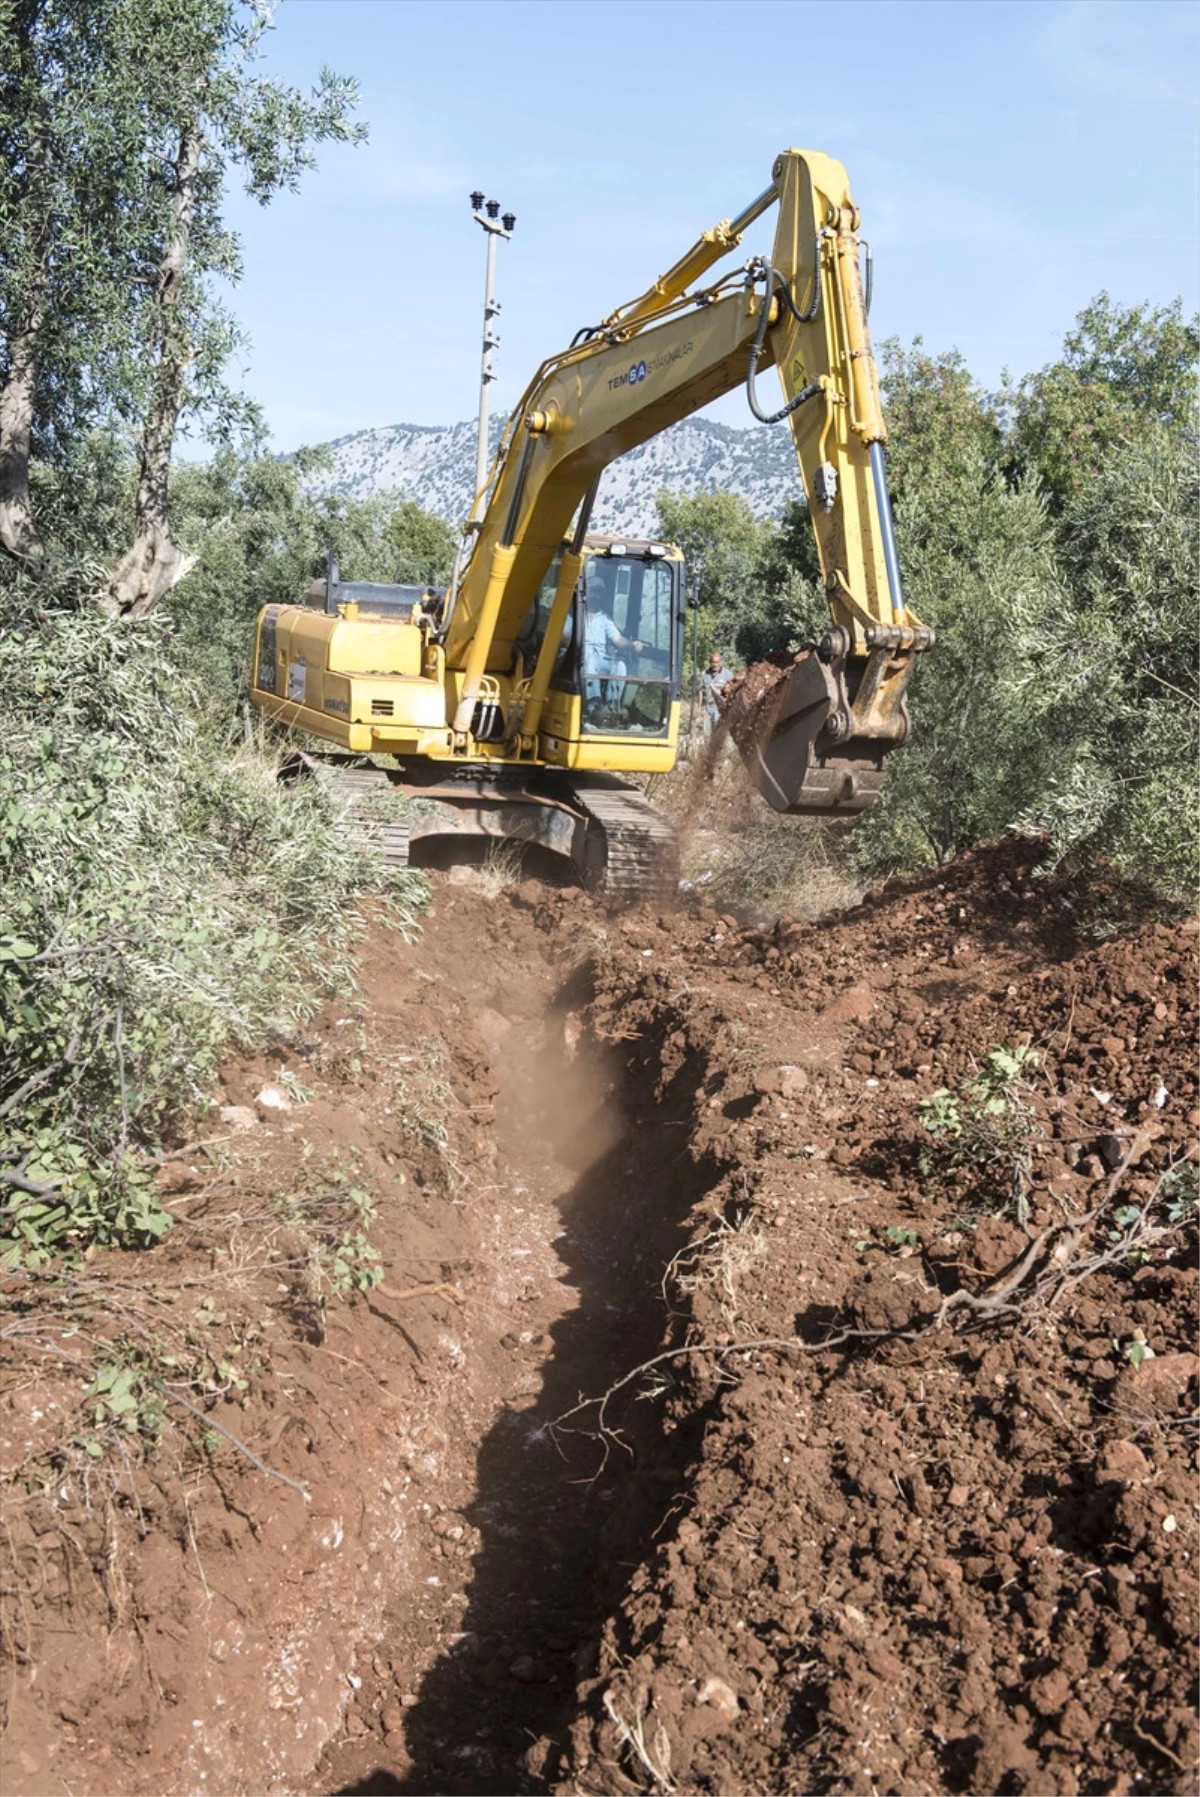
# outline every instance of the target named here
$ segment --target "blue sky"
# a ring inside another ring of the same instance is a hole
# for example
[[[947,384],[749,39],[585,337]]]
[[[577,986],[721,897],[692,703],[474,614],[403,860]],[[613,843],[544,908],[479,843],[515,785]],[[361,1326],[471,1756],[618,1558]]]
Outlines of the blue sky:
[[[228,219],[244,240],[245,277],[232,303],[251,340],[245,385],[262,404],[280,450],[387,423],[447,424],[475,413],[485,245],[466,196],[477,185],[518,215],[514,240],[499,247],[497,291],[503,306],[493,405],[510,405],[542,357],[644,287],[709,225],[734,213],[768,184],[774,154],[788,145],[821,149],[845,162],[875,257],[874,334],[958,348],[988,385],[1049,361],[1078,310],[1103,287],[1120,301],[1197,302],[1197,10],[1190,0],[435,0],[283,0],[265,52],[267,70],[305,87],[323,63],[359,78],[371,141],[357,148],[327,147],[301,189],[263,210],[234,192]],[[741,395],[729,396],[710,414],[737,425],[751,421]],[[742,255],[770,244],[770,216],[748,236]]]

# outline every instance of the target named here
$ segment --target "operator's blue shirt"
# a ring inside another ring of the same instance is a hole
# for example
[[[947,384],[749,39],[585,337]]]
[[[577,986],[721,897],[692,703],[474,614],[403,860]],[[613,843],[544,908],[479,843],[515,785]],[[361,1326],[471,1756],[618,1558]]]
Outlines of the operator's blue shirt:
[[[586,617],[585,636],[585,665],[589,672],[604,673],[617,671],[613,665],[614,653],[622,639],[622,635],[609,612],[589,610]]]

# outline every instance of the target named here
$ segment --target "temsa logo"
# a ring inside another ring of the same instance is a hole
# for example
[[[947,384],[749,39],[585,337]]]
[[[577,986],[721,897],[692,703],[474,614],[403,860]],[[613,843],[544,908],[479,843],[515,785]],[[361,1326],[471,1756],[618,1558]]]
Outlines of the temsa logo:
[[[646,379],[648,373],[653,374],[670,368],[677,362],[693,353],[694,345],[692,339],[666,350],[662,350],[648,360],[642,360],[631,365],[628,370],[610,379],[607,384],[610,391],[636,385]]]
[[[631,365],[627,371],[609,380],[608,385],[611,391],[627,385],[634,385],[646,379],[647,365],[644,360]]]

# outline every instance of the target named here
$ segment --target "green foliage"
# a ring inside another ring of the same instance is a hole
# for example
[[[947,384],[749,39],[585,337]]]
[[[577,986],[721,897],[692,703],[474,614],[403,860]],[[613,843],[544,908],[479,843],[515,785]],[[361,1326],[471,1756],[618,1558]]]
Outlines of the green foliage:
[[[1040,1055],[1027,1045],[1009,1049],[999,1045],[991,1050],[984,1064],[954,1091],[942,1087],[919,1105],[919,1120],[935,1145],[921,1157],[921,1171],[930,1178],[952,1178],[965,1188],[970,1203],[986,1210],[1011,1208],[1019,1224],[1028,1220],[1033,1150],[1043,1131],[1027,1096],[1031,1090],[1027,1075],[1040,1064]]]
[[[911,489],[897,506],[897,529],[902,547],[908,600],[917,616],[937,630],[937,646],[920,660],[909,692],[913,726],[910,741],[890,758],[883,794],[853,835],[849,851],[852,865],[868,879],[905,868],[946,862],[976,842],[1002,834],[1049,779],[1051,748],[1045,732],[1034,727],[1038,698],[1025,682],[1016,654],[1014,615],[1018,606],[1034,630],[1061,612],[1063,599],[1045,503],[1030,484],[1012,490],[979,460],[942,492]]]
[[[136,466],[127,440],[112,432],[94,429],[73,437],[53,459],[34,461],[30,471],[32,503],[44,541],[55,563],[68,569],[90,564],[107,566],[127,546],[136,480]],[[16,572],[0,561],[0,594],[17,580]]]
[[[664,537],[683,549],[693,583],[698,580],[701,605],[719,615],[723,622],[734,617],[743,609],[756,572],[762,529],[743,496],[723,491],[690,495],[673,494],[665,490],[657,496],[658,525]]]
[[[1200,348],[1197,320],[1184,321],[1180,301],[1164,307],[1115,305],[1103,291],[1077,318],[1075,329],[1066,336],[1061,359],[1021,382],[1015,391],[1015,427],[1011,452],[1019,466],[1035,469],[1057,510],[1067,507],[1097,476],[1115,449],[1134,446],[1154,424],[1173,434],[1194,431],[1197,399],[1197,358]]]
[[[307,1290],[311,1301],[324,1313],[331,1299],[374,1289],[383,1279],[382,1257],[369,1241],[367,1232],[378,1214],[372,1194],[356,1182],[361,1170],[359,1151],[337,1149],[319,1162],[314,1159],[312,1145],[306,1142],[301,1153],[301,1177],[280,1208],[285,1221],[300,1232],[308,1247]]]
[[[889,1244],[897,1248],[912,1247],[919,1245],[920,1239],[918,1231],[912,1228],[896,1225],[888,1225],[885,1231],[885,1236]]]
[[[167,1226],[140,1152],[207,1099],[219,1058],[230,1042],[249,1043],[288,1026],[316,1004],[320,986],[349,980],[354,931],[352,899],[375,883],[380,869],[354,853],[331,831],[329,803],[317,785],[280,789],[269,762],[245,749],[233,755],[190,678],[177,666],[167,617],[134,625],[104,620],[83,604],[87,583],[60,581],[57,587],[12,585],[0,645],[6,678],[6,734],[0,754],[0,1038],[4,1046],[0,1076],[0,1227],[17,1255],[90,1240],[149,1243]],[[403,876],[395,891],[400,920],[411,920],[424,888],[415,876]]]
[[[918,493],[932,499],[945,498],[948,490],[977,487],[981,469],[985,475],[997,467],[1002,444],[1000,422],[992,401],[973,379],[960,352],[953,350],[933,356],[924,350],[919,336],[907,351],[895,338],[883,342],[878,353],[888,427],[888,476],[894,504]]]
[[[137,207],[146,194],[145,115],[136,95],[137,78],[130,64],[128,36],[129,0],[92,0],[84,7],[62,0],[9,0],[0,7],[0,212],[5,250],[0,260],[0,385],[33,358],[33,449],[46,461],[69,458],[75,435],[117,400],[125,388],[131,332],[144,307],[145,250],[136,225]]]
[[[898,540],[910,604],[938,633],[937,647],[920,662],[910,697],[914,735],[892,759],[883,796],[854,835],[850,862],[867,877],[950,858],[975,842],[1014,827],[1049,833],[1057,856],[1098,852],[1172,902],[1194,897],[1198,857],[1194,789],[1198,711],[1195,653],[1196,485],[1194,331],[1177,308],[1115,308],[1103,295],[1081,315],[1059,361],[1025,383],[1008,405],[1016,424],[1006,432],[1006,409],[976,386],[957,353],[935,357],[889,343],[883,357]]]
[[[257,61],[275,7],[264,0],[99,0],[10,0],[0,7],[0,211],[6,251],[0,265],[0,389],[10,398],[4,443],[6,485],[19,510],[29,448],[45,463],[68,470],[85,426],[129,426],[142,445],[137,527],[163,525],[170,448],[179,423],[198,418],[213,441],[260,428],[259,410],[225,379],[225,368],[242,337],[215,284],[241,276],[240,245],[221,219],[227,177],[239,170],[247,193],[264,205],[280,190],[295,190],[320,141],[357,142],[366,129],[353,121],[358,84],[324,68],[309,95],[262,74]],[[37,548],[22,525],[23,554]]]
[[[1200,1168],[1190,1161],[1183,1161],[1176,1164],[1164,1175],[1162,1192],[1168,1224],[1175,1228],[1188,1224],[1194,1226],[1200,1216]]]
[[[761,525],[757,558],[746,609],[736,628],[736,651],[747,664],[777,654],[793,654],[806,645],[819,642],[829,627],[829,612],[807,505],[788,501],[778,524]]]
[[[822,581],[819,557],[807,503],[801,500],[789,500],[784,503],[779,519],[762,526],[757,568],[758,578],[765,589],[771,591],[786,584],[793,576],[820,585]]]
[[[1057,856],[1096,852],[1175,902],[1194,904],[1198,874],[1195,784],[1200,706],[1196,656],[1197,464],[1194,440],[1155,424],[1144,426],[1135,441],[1110,449],[1088,480],[1080,482],[1061,520],[1062,561],[1068,581],[1059,607],[1030,606],[1027,592],[1013,595],[1017,674],[1011,702],[1029,721],[1030,740],[1039,743],[1046,776],[1014,816],[1022,826],[1049,831]]]
[[[325,549],[332,548],[343,580],[378,581],[443,586],[449,582],[457,541],[453,528],[412,500],[397,494],[378,494],[357,502],[341,495],[314,494],[305,501],[305,521],[314,545],[310,557],[314,574],[325,574]]]
[[[361,502],[311,491],[325,461],[321,451],[303,450],[286,459],[240,452],[227,446],[206,462],[177,465],[172,478],[171,506],[174,529],[184,548],[197,556],[195,568],[167,599],[175,658],[211,699],[231,707],[247,687],[249,647],[255,618],[264,603],[300,603],[312,579],[324,575],[326,550],[332,546],[344,578],[442,585],[448,580],[455,549],[451,528],[410,499],[386,494]],[[102,432],[81,437],[64,467],[41,464],[34,469],[34,489],[44,537],[53,554],[66,565],[88,559],[102,564],[118,554],[126,538],[135,469],[128,448]]]
[[[829,622],[806,505],[790,502],[778,524],[758,521],[742,496],[723,491],[685,496],[663,491],[656,497],[660,533],[683,549],[689,570],[690,592],[698,582],[700,605],[699,655],[702,666],[715,648],[749,662],[778,651],[792,651],[822,635]]]
[[[683,549],[688,568],[689,596],[700,599],[699,658],[702,668],[715,648],[727,654],[733,650],[740,621],[753,609],[762,529],[742,496],[722,491],[692,495],[673,494],[663,489],[656,501],[660,534]]]
[[[93,1429],[99,1430],[112,1423],[132,1434],[155,1438],[163,1428],[165,1401],[157,1379],[136,1363],[124,1363],[109,1362],[99,1368],[86,1395]],[[93,1456],[98,1457],[103,1448],[94,1436],[87,1445]]]
[[[177,658],[212,696],[230,705],[246,690],[253,623],[262,604],[299,603],[318,568],[320,547],[301,482],[317,460],[304,454],[286,461],[264,456],[244,458],[227,448],[205,464],[179,466],[172,480],[173,529],[183,546],[198,557],[194,569],[170,595],[165,606],[177,636]]]
[[[391,569],[390,573],[365,577],[389,579],[396,582],[433,586],[447,586],[451,575],[457,543],[456,533],[444,520],[425,511],[416,501],[402,497],[386,496],[387,515],[383,528],[384,545],[390,556],[383,564]]]
[[[180,288],[169,300],[174,312],[167,333],[186,342],[189,360],[178,420],[202,415],[211,434],[227,434],[255,421],[255,411],[223,379],[226,364],[242,336],[214,290],[212,276],[235,280],[241,275],[241,247],[222,219],[226,180],[239,170],[246,193],[265,206],[279,191],[297,191],[302,174],[315,166],[314,144],[324,141],[358,142],[366,128],[353,120],[359,84],[324,67],[309,95],[263,75],[256,66],[262,35],[272,22],[272,5],[241,6],[234,0],[125,0],[121,8],[121,46],[130,75],[126,104],[137,108],[143,126],[140,159],[145,181],[132,215],[145,265],[159,268],[176,227],[177,161],[188,132],[200,133],[201,151]],[[125,371],[139,415],[145,415],[151,368],[141,364]],[[141,336],[155,341],[162,325],[160,281],[150,290],[153,301]]]
[[[746,664],[781,655],[788,656],[819,642],[829,627],[828,609],[823,586],[795,574],[778,588],[761,591],[754,609],[739,623],[735,639],[736,655]]]

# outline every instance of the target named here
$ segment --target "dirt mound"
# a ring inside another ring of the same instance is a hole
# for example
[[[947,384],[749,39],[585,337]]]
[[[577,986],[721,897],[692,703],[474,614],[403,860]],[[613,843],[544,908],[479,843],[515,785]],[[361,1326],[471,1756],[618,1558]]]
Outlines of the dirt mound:
[[[1027,845],[980,851],[938,877],[902,885],[815,930],[740,931],[710,913],[688,930],[633,936],[657,965],[641,974],[621,955],[603,979],[624,1032],[654,1039],[669,1083],[686,1077],[698,1099],[693,1151],[720,1166],[708,1227],[672,1272],[692,1343],[816,1342],[859,1330],[828,1354],[730,1348],[669,1362],[668,1420],[710,1409],[698,1456],[681,1476],[679,1508],[609,1620],[597,1680],[581,1694],[590,1712],[574,1729],[573,1789],[624,1791],[631,1776],[664,1790],[992,1791],[1187,1790],[1194,1779],[1194,1424],[1196,1276],[1183,1219],[1194,1219],[1196,934],[1194,925],[1081,946],[1059,895],[1035,878]],[[918,1121],[922,1097],[960,1090],[998,1046],[1029,1049],[1022,1225],[996,1189],[981,1195],[977,1167],[956,1166]],[[1131,1219],[1161,1191],[1164,1172],[1178,1190],[1165,1237],[1130,1247]],[[963,1291],[979,1300],[960,1327],[946,1299]],[[615,1428],[625,1415],[618,1397],[604,1417]]]

